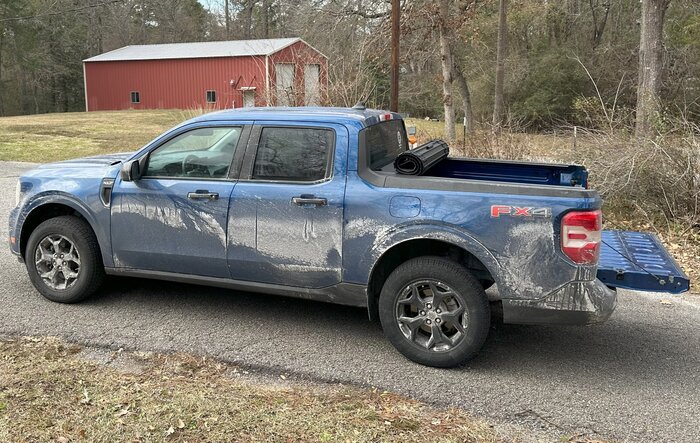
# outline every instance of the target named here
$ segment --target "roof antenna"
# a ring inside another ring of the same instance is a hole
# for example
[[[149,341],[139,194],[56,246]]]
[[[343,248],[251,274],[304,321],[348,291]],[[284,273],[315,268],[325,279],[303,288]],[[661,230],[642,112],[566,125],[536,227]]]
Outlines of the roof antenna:
[[[361,101],[358,101],[352,108],[352,109],[361,110],[365,110],[366,108],[365,104]]]

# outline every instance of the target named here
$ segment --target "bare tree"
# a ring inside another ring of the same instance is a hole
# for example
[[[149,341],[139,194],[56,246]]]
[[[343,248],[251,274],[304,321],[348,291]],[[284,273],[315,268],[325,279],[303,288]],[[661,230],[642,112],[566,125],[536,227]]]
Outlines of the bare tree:
[[[226,37],[228,40],[230,37],[230,15],[229,4],[229,0],[224,0],[225,27]]]
[[[599,0],[589,0],[589,6],[591,11],[593,24],[593,46],[595,47],[599,45],[602,40],[602,38],[607,22],[611,5],[609,0],[603,0],[602,2]],[[600,5],[603,9],[603,13],[601,18],[598,17],[598,12],[597,10]]]
[[[443,96],[445,131],[444,135],[446,140],[450,141],[454,140],[456,136],[455,125],[455,115],[453,103],[452,88],[452,75],[454,66],[452,50],[450,44],[448,22],[450,16],[449,13],[450,0],[440,0],[439,5],[439,42],[441,59]]]
[[[635,134],[639,140],[651,136],[652,121],[658,114],[660,106],[659,99],[659,92],[661,83],[662,71],[663,41],[663,28],[666,11],[671,0],[642,0],[642,11],[640,36],[639,63],[637,91],[637,109]]]
[[[467,81],[455,57],[454,70],[453,74],[462,99],[462,105],[465,118],[465,131],[471,134],[474,130],[474,118],[471,101],[471,96]]]
[[[507,25],[507,0],[499,0],[499,20],[498,29],[497,52],[496,74],[495,85],[495,94],[493,118],[493,128],[494,132],[500,132],[503,123],[504,115],[504,95],[505,60],[507,53],[507,36],[508,32]]]

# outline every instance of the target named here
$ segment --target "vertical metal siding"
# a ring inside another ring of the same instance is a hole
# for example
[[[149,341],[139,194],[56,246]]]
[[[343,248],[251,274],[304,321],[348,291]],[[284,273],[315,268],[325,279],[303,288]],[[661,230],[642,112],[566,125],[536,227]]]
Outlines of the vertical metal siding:
[[[84,62],[86,99],[88,111],[130,109],[178,109],[207,108],[220,109],[243,106],[242,88],[256,87],[256,106],[266,106],[265,75],[265,56],[129,61]],[[296,64],[297,105],[303,105],[304,64],[321,64],[321,103],[327,103],[326,92],[328,80],[328,66],[326,58],[302,42],[298,42],[270,56],[270,86],[275,87],[274,62],[290,62]],[[206,102],[206,90],[216,90],[217,103],[211,104]],[[133,90],[140,92],[140,103],[132,105],[130,94]],[[231,80],[235,83],[232,87]]]
[[[270,84],[272,89],[276,83],[275,67],[276,63],[292,63],[296,64],[295,77],[296,106],[303,106],[304,102],[304,64],[320,64],[320,70],[321,104],[327,104],[328,72],[328,59],[318,52],[303,42],[297,42],[270,56]],[[273,99],[275,94],[272,93]]]
[[[264,91],[264,60],[259,57],[231,57],[221,58],[98,62],[85,62],[86,89],[88,110],[151,109],[181,109],[204,108],[222,109],[242,106],[242,98],[241,87],[256,87],[257,95],[262,99]],[[216,90],[217,103],[206,103],[206,90]],[[140,104],[131,103],[131,91],[138,91],[140,95]]]

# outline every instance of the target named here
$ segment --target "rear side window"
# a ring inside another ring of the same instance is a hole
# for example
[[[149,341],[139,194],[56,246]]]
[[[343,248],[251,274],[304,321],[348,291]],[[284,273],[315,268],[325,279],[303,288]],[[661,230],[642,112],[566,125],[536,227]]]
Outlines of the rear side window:
[[[369,165],[372,170],[378,170],[393,162],[399,154],[407,150],[408,148],[404,125],[402,120],[391,120],[370,126],[364,130],[364,138],[365,148],[369,158]]]
[[[334,134],[330,129],[269,127],[262,130],[253,169],[253,179],[292,181],[318,181],[327,177],[331,164],[331,155],[333,150]]]

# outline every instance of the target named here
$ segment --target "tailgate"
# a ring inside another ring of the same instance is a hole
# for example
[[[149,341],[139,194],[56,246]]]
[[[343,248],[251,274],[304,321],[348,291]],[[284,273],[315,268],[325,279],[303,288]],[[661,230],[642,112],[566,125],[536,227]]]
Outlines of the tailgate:
[[[689,279],[654,234],[630,231],[621,231],[611,230],[602,232],[602,242],[597,277],[608,286],[644,291],[679,293],[689,291]]]

